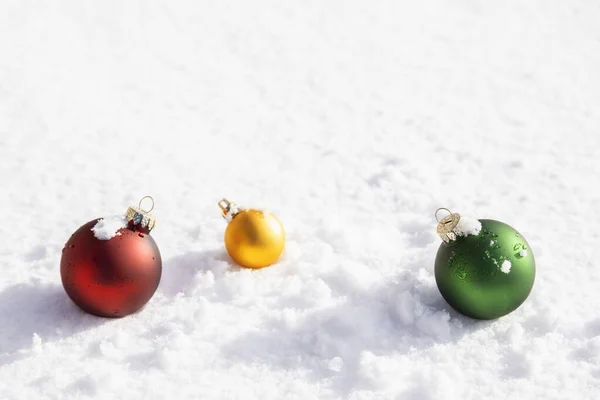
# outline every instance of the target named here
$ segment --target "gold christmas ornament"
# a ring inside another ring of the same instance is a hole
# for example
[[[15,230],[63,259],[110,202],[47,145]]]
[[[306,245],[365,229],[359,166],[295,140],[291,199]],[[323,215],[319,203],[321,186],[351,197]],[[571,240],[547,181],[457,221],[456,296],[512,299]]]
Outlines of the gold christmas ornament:
[[[243,267],[256,269],[266,267],[276,262],[284,250],[285,242],[285,232],[279,219],[272,213],[260,210],[239,208],[236,204],[223,199],[218,204],[222,211],[223,216],[228,222],[224,237],[227,252],[234,261]]]

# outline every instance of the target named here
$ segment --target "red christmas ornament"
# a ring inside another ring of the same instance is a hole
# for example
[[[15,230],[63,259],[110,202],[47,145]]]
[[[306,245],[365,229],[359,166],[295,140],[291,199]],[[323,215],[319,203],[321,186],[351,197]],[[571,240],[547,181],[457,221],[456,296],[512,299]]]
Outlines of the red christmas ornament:
[[[139,207],[130,207],[124,217],[102,218],[93,220],[80,227],[70,238],[65,245],[61,260],[61,276],[64,289],[70,298],[84,311],[102,317],[122,317],[138,311],[150,300],[159,285],[162,269],[162,260],[156,243],[149,233],[155,224],[155,219],[149,214],[155,206],[152,197],[146,196],[152,200],[152,208],[147,211],[141,210],[141,201]]]

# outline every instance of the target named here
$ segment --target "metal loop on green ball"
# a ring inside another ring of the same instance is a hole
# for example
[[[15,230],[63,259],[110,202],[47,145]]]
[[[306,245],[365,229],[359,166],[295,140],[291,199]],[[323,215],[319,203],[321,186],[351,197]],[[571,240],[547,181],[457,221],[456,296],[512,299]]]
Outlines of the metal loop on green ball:
[[[445,208],[438,208],[435,213],[435,217],[438,222],[441,223],[441,221],[443,220],[439,219],[438,215],[439,211],[444,210],[448,212],[450,216],[452,213],[449,209]]]

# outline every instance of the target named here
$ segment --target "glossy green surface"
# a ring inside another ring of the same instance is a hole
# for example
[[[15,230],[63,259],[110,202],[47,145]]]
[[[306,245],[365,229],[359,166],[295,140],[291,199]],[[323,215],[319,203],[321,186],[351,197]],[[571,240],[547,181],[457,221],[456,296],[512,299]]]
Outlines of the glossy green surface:
[[[438,287],[445,300],[458,311],[470,317],[480,319],[491,319],[500,317],[513,311],[523,303],[532,289],[535,277],[535,259],[527,241],[517,231],[508,225],[498,221],[481,219],[482,228],[480,234],[463,237],[451,244],[442,243],[438,251],[435,262],[435,276]],[[504,261],[510,261],[510,270],[506,271],[508,266]]]

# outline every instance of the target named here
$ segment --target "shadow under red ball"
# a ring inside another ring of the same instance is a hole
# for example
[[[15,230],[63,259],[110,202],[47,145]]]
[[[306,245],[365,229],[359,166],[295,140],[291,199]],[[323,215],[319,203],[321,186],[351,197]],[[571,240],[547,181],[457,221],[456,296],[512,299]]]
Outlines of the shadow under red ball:
[[[138,311],[150,300],[159,285],[162,269],[162,261],[158,247],[150,234],[127,228],[120,229],[118,235],[109,240],[100,240],[95,237],[92,229],[99,219],[87,223],[78,229],[66,243],[61,260],[61,277],[64,288],[70,298],[84,311],[101,317],[122,317]]]

